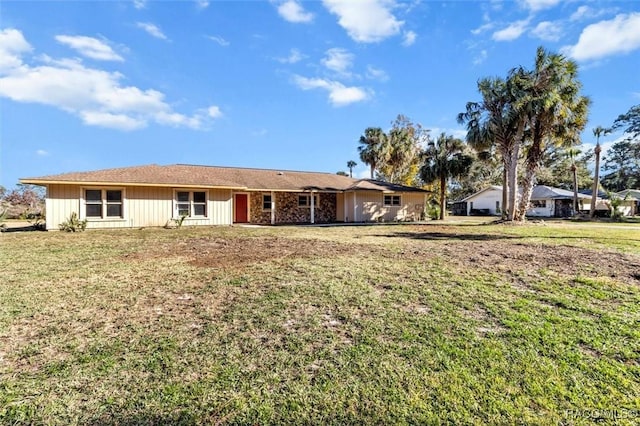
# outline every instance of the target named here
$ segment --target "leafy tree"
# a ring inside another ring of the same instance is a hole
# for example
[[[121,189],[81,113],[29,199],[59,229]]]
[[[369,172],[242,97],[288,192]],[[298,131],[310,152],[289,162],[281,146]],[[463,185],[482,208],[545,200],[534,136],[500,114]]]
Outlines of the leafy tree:
[[[518,81],[521,90],[516,101],[517,110],[526,121],[526,127],[523,137],[523,145],[526,151],[525,166],[522,182],[522,194],[515,219],[524,220],[529,204],[533,188],[536,182],[536,175],[541,165],[546,151],[553,145],[573,146],[579,143],[579,133],[585,128],[590,101],[587,97],[579,95],[582,86],[577,77],[578,64],[560,54],[550,53],[541,47],[537,51],[534,71],[526,71],[519,68],[513,75]]]
[[[538,171],[536,177],[537,184],[561,188],[567,190],[573,190],[573,168],[575,165],[575,170],[577,182],[577,189],[583,189],[590,188],[593,181],[593,177],[589,169],[589,164],[592,160],[593,152],[582,153],[574,147],[569,148],[555,147],[546,154]]]
[[[456,177],[468,172],[473,162],[473,157],[465,152],[465,146],[462,140],[456,138],[442,133],[435,142],[431,140],[423,154],[424,162],[420,170],[420,176],[425,183],[432,183],[438,181],[440,189],[440,220],[444,219],[446,207],[446,193],[448,180],[452,177]]]
[[[344,176],[349,176],[349,173],[348,173],[344,171],[340,171],[336,172],[337,175]]]
[[[355,166],[357,166],[357,164],[355,161],[351,160],[350,159],[347,163],[347,167],[349,168],[349,177],[352,177],[352,171]]]
[[[636,141],[627,139],[617,142],[608,150],[607,155],[604,159],[604,169],[606,173],[602,180],[603,186],[609,190],[618,192],[630,188],[640,188],[640,140]]]
[[[361,161],[370,166],[371,175],[371,179],[373,179],[376,170],[379,166],[387,157],[387,136],[381,128],[377,127],[370,127],[365,130],[364,135],[360,136],[358,149]]]
[[[624,133],[629,135],[629,139],[637,139],[640,135],[640,104],[631,107],[627,113],[619,115],[613,124],[613,130],[623,129]]]
[[[400,114],[392,124],[392,127],[387,136],[386,155],[380,166],[380,175],[382,179],[390,182],[409,185],[413,185],[417,183],[417,178],[420,165],[420,155],[422,151],[421,145],[425,142],[428,137],[428,131],[424,130],[420,124],[413,123],[408,117]]]

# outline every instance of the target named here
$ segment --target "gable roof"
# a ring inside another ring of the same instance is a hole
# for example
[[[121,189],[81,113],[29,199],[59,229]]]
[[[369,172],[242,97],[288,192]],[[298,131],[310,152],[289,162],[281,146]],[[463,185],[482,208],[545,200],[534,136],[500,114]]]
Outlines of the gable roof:
[[[466,202],[470,200],[471,199],[473,199],[482,194],[489,191],[502,191],[502,186],[492,185],[491,185],[471,195],[470,195],[463,199],[458,202]]]
[[[640,200],[640,189],[626,189],[624,190],[616,193],[617,196],[621,198],[628,196],[627,200]]]
[[[574,193],[570,191],[558,188],[551,187],[543,185],[538,185],[533,188],[531,200],[554,199],[573,199]],[[578,198],[586,199],[590,199],[590,196],[578,193]]]
[[[558,188],[541,185],[535,185],[532,191],[531,200],[554,199],[573,199],[574,193],[570,191]],[[502,191],[502,186],[492,185],[461,200],[460,202],[466,202],[477,197],[482,194],[489,191]],[[578,193],[578,198],[585,199],[590,199],[590,196]],[[519,188],[519,192],[521,192],[521,188]]]
[[[331,173],[249,168],[188,165],[184,164],[164,165],[149,165],[108,169],[93,171],[68,173],[32,178],[21,179],[21,183],[38,185],[55,184],[99,185],[157,186],[164,187],[199,187],[246,190],[293,191],[318,191],[332,192],[350,190],[367,190],[408,192],[425,191],[417,188],[364,179],[360,180]]]

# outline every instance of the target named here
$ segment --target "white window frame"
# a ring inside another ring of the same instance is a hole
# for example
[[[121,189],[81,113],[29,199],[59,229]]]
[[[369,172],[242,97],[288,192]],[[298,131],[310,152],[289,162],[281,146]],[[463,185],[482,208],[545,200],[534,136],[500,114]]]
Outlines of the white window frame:
[[[124,187],[82,187],[80,197],[81,202],[80,211],[80,220],[97,221],[110,221],[125,220],[126,192]],[[86,195],[86,191],[100,191],[101,197],[100,202],[87,202]],[[87,205],[101,205],[101,216],[87,216]],[[121,195],[120,203],[110,202],[107,199],[107,191],[120,191]],[[121,214],[118,216],[108,216],[108,206],[118,204],[121,206]]]
[[[271,211],[271,207],[273,203],[273,198],[272,194],[262,194],[262,211],[269,212]],[[267,205],[266,200],[265,202],[266,197],[269,197],[268,208],[265,208],[265,205]]]
[[[310,208],[311,206],[311,194],[299,194],[298,197],[298,207],[301,208]],[[319,203],[319,194],[314,194],[314,207],[318,209]],[[306,199],[306,205],[301,205],[300,202],[301,199]]]
[[[545,199],[543,200],[531,200],[531,208],[547,208],[547,200]]]
[[[383,206],[386,207],[400,207],[402,204],[402,199],[401,195],[397,194],[384,194],[383,197]],[[387,201],[387,197],[390,197],[390,201],[388,204]],[[397,204],[393,201],[397,199]]]
[[[188,219],[205,219],[209,217],[209,191],[205,189],[201,190],[197,189],[184,189],[180,188],[178,189],[174,189],[172,214],[174,219],[179,219],[180,217],[178,207],[179,205],[188,203],[189,207],[189,214],[185,216]],[[204,202],[198,202],[194,201],[194,193],[205,193],[205,198]],[[195,215],[194,210],[196,205],[204,205],[204,215]],[[188,201],[178,201],[178,193],[188,193]]]

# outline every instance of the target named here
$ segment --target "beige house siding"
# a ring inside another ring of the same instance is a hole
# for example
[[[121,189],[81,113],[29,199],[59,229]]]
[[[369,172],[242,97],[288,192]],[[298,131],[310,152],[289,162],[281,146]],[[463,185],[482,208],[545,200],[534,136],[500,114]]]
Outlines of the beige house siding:
[[[345,222],[355,222],[356,213],[355,200],[355,192],[348,192],[344,193],[345,203]]]
[[[80,190],[78,186],[52,184],[47,186],[46,211],[46,230],[59,230],[58,225],[70,217],[71,213],[79,214],[79,202]]]
[[[113,189],[123,189],[123,218],[111,219],[88,219],[87,229],[164,226],[173,216],[175,188],[162,187],[139,187],[113,187]],[[84,220],[84,207],[83,193],[84,189],[104,189],[105,187],[51,184],[47,189],[47,198],[46,202],[47,216],[46,226],[48,230],[55,230],[59,228],[59,224],[66,220],[75,212],[80,218]],[[227,225],[232,223],[232,194],[230,190],[214,190],[205,190],[208,197],[206,218],[186,218],[182,226],[207,225]],[[198,188],[181,188],[179,190],[202,191]]]
[[[362,206],[362,211],[356,211],[356,222],[392,221],[420,220],[424,207],[425,197],[423,193],[394,193],[385,195],[400,195],[401,199],[401,205],[397,206],[383,206],[384,194],[377,192],[358,192],[356,195],[358,205]]]

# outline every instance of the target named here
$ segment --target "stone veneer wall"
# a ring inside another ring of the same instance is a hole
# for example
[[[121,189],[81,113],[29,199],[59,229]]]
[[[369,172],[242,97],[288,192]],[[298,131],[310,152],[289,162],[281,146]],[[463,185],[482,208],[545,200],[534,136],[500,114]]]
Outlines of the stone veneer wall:
[[[292,223],[310,223],[310,207],[298,207],[298,195],[302,195],[302,193],[289,193],[275,192],[276,211],[275,218],[277,224]],[[335,193],[318,193],[318,204],[314,209],[316,223],[327,223],[336,221],[336,217],[337,197]],[[270,192],[254,192],[250,194],[250,222],[257,224],[271,224],[271,211],[263,211],[263,194],[270,195]]]

